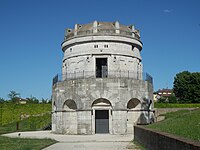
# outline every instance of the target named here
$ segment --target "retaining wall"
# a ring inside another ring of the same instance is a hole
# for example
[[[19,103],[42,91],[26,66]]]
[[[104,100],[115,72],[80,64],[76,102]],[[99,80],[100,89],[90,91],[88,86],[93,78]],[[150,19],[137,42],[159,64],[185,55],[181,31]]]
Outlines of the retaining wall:
[[[200,142],[197,142],[187,139],[173,135],[167,133],[155,131],[151,129],[147,129],[143,127],[139,126],[134,126],[134,139],[143,145],[149,150],[200,150]]]
[[[193,110],[197,108],[155,108],[155,115],[157,116],[165,114],[169,112],[175,112],[181,110]]]

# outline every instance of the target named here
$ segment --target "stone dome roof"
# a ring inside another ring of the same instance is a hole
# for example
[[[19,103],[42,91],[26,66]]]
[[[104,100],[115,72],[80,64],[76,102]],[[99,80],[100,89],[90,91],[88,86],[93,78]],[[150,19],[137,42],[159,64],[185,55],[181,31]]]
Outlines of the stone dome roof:
[[[97,22],[97,29],[114,29],[112,30],[117,29],[115,25],[116,22]],[[90,24],[86,24],[82,25],[78,24],[78,28],[77,32],[78,31],[93,30],[93,23],[88,23]],[[132,31],[131,26],[127,26],[119,24],[120,31],[121,30],[122,30],[130,32]]]
[[[76,36],[92,35],[95,34],[116,35],[118,34],[119,35],[132,37],[137,39],[140,40],[139,30],[136,30],[134,26],[133,25],[127,26],[121,24],[120,25],[118,21],[114,22],[100,22],[94,21],[93,23],[85,24],[75,24],[75,28],[73,29],[66,29],[65,40],[66,40],[69,38]]]

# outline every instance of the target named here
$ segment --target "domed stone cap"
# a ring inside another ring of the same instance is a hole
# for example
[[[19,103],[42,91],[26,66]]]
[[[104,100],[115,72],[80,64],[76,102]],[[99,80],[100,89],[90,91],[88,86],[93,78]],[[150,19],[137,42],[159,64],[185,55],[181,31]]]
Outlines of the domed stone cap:
[[[131,28],[127,27],[129,26],[119,25],[121,27],[117,28],[115,25],[115,23],[109,22],[97,22],[97,29],[101,30],[102,29],[112,29],[110,30],[114,29],[113,30],[121,28],[119,29],[124,30],[129,32],[132,32]],[[95,26],[94,24],[96,23],[89,23],[91,24],[79,25],[78,26],[77,32],[78,31],[93,30],[93,29]]]
[[[119,22],[118,21],[114,22],[99,22],[95,21],[92,23],[86,24],[80,25],[82,24],[75,24],[75,28],[73,29],[66,29],[65,38],[65,40],[67,40],[73,37],[78,36],[95,35],[118,35],[131,37],[140,40],[140,36],[139,31],[138,29],[137,31],[133,25],[127,26],[119,24]]]

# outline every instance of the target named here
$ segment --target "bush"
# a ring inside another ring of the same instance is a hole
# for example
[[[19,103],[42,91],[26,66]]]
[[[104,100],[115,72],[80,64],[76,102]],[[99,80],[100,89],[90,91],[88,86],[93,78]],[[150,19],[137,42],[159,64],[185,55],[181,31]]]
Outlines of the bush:
[[[177,103],[177,100],[176,96],[174,96],[173,94],[169,96],[168,99],[169,103]]]

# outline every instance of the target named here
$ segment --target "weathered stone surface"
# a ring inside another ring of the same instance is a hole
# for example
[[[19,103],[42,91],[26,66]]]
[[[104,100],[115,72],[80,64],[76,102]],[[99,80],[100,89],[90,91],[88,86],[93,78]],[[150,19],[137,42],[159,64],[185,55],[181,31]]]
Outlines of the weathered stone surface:
[[[151,111],[147,111],[142,105],[143,99],[145,97],[152,97],[152,93],[148,92],[149,88],[146,81],[139,80],[125,79],[122,80],[118,79],[117,80],[105,78],[106,79],[77,79],[76,82],[82,82],[79,85],[75,84],[71,84],[71,80],[64,81],[62,82],[58,82],[53,88],[54,94],[57,96],[54,96],[54,104],[57,108],[55,109],[63,112],[56,112],[53,116],[53,123],[56,128],[52,128],[54,132],[58,133],[69,134],[92,134],[92,122],[92,118],[92,112],[94,108],[92,106],[93,102],[98,99],[104,99],[108,100],[111,104],[112,112],[111,118],[109,118],[112,122],[112,128],[110,131],[111,134],[124,134],[132,132],[133,125],[138,123],[143,124],[149,124],[149,117],[153,117]],[[77,110],[71,111],[63,111],[63,106],[66,100],[74,100],[77,106]],[[133,98],[138,99],[140,102],[135,108],[131,109],[127,109],[127,103]],[[125,82],[124,84],[129,83],[128,85],[138,85],[136,86],[128,86],[121,88],[122,83]],[[61,88],[64,91],[59,92]],[[97,85],[94,87],[94,83]],[[104,86],[101,86],[103,82]],[[118,92],[112,92],[116,90]]]
[[[138,30],[136,30],[134,26],[125,26],[118,23],[120,22],[111,23],[99,22],[95,21],[94,23],[85,25],[75,25],[75,29],[68,29],[66,32],[65,40],[62,44],[62,49],[64,53],[62,72],[62,81],[55,83],[54,82],[52,94],[52,131],[56,133],[67,134],[95,134],[96,130],[96,116],[95,112],[98,110],[105,110],[108,114],[108,118],[103,118],[106,116],[100,116],[104,119],[108,119],[109,131],[110,134],[122,134],[133,133],[133,124],[147,124],[153,120],[153,112],[152,114],[153,105],[149,106],[149,99],[153,99],[153,86],[151,81],[144,80],[142,75],[143,71],[142,59],[139,52],[142,50],[142,44]]]

